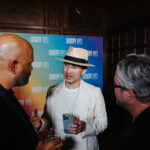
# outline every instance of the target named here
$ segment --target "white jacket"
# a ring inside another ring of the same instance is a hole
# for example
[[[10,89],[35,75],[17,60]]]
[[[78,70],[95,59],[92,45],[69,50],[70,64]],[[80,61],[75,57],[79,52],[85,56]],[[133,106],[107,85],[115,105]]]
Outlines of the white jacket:
[[[69,113],[69,107],[65,91],[65,82],[63,82],[52,88],[50,88],[49,93],[50,93],[47,99],[45,107],[45,112],[43,112],[49,116],[51,118],[54,128],[56,128],[59,133],[63,139],[68,138],[72,138],[74,142],[73,148],[70,149],[73,150],[99,150],[99,148],[97,140],[97,135],[105,130],[107,126],[107,117],[105,105],[103,96],[101,92],[100,88],[96,87],[81,80],[78,96],[74,104],[72,112],[79,115],[80,119],[86,122],[86,131],[80,133],[76,135],[70,134],[65,134],[63,130],[63,120],[62,115],[65,113]],[[42,125],[41,130],[45,128],[48,122],[43,117],[42,121]]]

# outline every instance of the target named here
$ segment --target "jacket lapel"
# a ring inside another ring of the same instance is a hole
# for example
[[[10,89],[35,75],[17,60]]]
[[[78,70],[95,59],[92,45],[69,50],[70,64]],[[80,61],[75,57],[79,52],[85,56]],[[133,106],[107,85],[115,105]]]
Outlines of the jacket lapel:
[[[67,98],[67,96],[65,88],[65,81],[61,84],[60,85],[58,89],[58,93],[60,94],[56,94],[55,100],[56,99],[57,100],[58,99],[59,100],[60,98],[59,104],[61,108],[62,111],[65,112],[70,112],[69,106]],[[64,107],[61,107],[62,106]]]

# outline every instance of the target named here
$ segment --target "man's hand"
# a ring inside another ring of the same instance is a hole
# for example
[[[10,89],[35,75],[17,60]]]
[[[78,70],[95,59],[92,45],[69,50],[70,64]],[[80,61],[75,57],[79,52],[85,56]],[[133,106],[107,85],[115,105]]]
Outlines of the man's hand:
[[[60,138],[59,137],[54,140],[50,142],[46,143],[44,143],[40,141],[37,146],[36,150],[61,150],[61,149],[63,145],[63,143],[62,143]]]
[[[86,123],[85,122],[80,120],[77,120],[73,123],[75,124],[70,124],[68,125],[68,129],[70,133],[77,134],[86,130]]]
[[[32,116],[31,115],[30,120],[34,128],[38,130],[41,126],[41,123],[42,125],[39,115],[38,117],[38,112],[36,108],[34,111],[34,116]]]
[[[40,117],[38,116],[34,116],[30,117],[30,120],[35,129],[39,129],[41,125]]]

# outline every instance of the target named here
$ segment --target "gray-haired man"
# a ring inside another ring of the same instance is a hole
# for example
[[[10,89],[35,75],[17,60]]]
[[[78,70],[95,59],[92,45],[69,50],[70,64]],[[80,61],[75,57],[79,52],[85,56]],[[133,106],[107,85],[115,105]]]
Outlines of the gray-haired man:
[[[116,97],[117,103],[128,111],[132,116],[132,121],[130,125],[127,129],[123,138],[122,141],[118,147],[118,150],[146,150],[150,148],[149,140],[150,138],[150,58],[145,55],[129,54],[131,55],[128,55],[122,60],[118,63],[116,71],[114,78],[114,90]]]

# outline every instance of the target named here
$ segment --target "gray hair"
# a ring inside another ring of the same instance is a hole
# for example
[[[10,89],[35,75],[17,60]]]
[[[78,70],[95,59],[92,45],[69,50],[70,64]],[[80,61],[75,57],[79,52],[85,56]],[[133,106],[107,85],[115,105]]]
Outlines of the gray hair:
[[[150,102],[150,58],[147,56],[143,54],[142,55],[132,54],[128,54],[124,59],[119,62],[117,66],[118,80],[120,84],[120,86],[124,87],[127,89],[132,89],[136,96],[139,100],[139,101],[144,102]]]

